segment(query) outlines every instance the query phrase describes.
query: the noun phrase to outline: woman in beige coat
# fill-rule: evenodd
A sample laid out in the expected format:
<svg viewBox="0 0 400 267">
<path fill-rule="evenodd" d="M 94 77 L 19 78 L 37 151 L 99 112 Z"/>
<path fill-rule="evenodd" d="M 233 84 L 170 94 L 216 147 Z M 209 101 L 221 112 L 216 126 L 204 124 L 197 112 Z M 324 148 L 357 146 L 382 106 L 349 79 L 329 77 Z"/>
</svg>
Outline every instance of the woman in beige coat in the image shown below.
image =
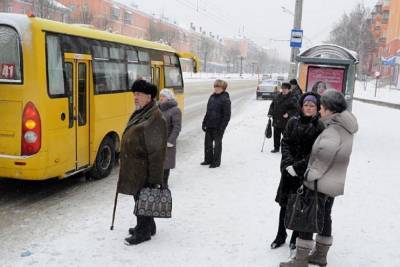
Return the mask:
<svg viewBox="0 0 400 267">
<path fill-rule="evenodd" d="M 327 266 L 327 254 L 329 249 L 332 244 L 332 228 L 331 211 L 335 196 L 343 195 L 347 169 L 352 151 L 353 139 L 353 135 L 358 131 L 358 124 L 356 118 L 351 112 L 347 110 L 347 105 L 344 96 L 340 92 L 331 89 L 324 92 L 321 97 L 321 108 L 320 112 L 322 121 L 326 127 L 316 140 L 313 146 L 307 169 L 305 175 L 304 190 L 314 191 L 314 181 L 318 180 L 318 192 L 329 196 L 325 206 L 324 223 L 324 227 L 322 233 L 317 235 L 315 247 L 310 256 L 309 254 L 314 246 L 313 233 L 300 233 L 296 243 L 297 248 L 295 257 L 288 262 L 279 264 L 282 267 L 307 267 L 309 263 L 323 266 Z"/>
</svg>

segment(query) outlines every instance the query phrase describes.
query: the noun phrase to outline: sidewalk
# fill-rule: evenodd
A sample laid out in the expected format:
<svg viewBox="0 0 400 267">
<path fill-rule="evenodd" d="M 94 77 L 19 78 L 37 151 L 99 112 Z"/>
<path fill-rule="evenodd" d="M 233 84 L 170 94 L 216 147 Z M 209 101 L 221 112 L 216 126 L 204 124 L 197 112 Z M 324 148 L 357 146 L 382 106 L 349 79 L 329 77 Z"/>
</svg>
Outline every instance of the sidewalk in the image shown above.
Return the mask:
<svg viewBox="0 0 400 267">
<path fill-rule="evenodd" d="M 15 222 L 15 230 L 23 229 L 21 235 L 27 237 L 22 239 L 12 235 L 0 244 L 0 266 L 131 266 L 150 267 L 154 266 L 211 267 L 229 266 L 238 267 L 278 266 L 280 261 L 286 261 L 290 253 L 287 245 L 273 251 L 268 247 L 276 235 L 279 207 L 274 200 L 280 177 L 279 165 L 281 154 L 271 154 L 272 140 L 266 140 L 264 153 L 260 153 L 266 121 L 266 111 L 269 101 L 257 101 L 250 95 L 245 106 L 229 124 L 223 142 L 222 166 L 213 170 L 199 164 L 203 158 L 203 145 L 204 135 L 200 130 L 184 136 L 179 139 L 177 168 L 171 171 L 170 185 L 173 195 L 173 218 L 167 220 L 157 219 L 157 234 L 149 241 L 137 246 L 127 246 L 123 244 L 128 228 L 133 226 L 134 222 L 132 197 L 120 196 L 118 205 L 115 230 L 110 232 L 109 227 L 117 173 L 102 181 L 103 185 L 94 195 L 84 195 L 76 201 L 65 202 L 58 216 L 54 216 L 51 222 L 43 222 L 43 214 L 39 211 L 29 222 L 29 227 L 21 228 L 20 222 Z M 400 111 L 356 102 L 352 107 L 360 125 L 360 130 L 355 136 L 353 152 L 347 176 L 345 195 L 337 198 L 332 209 L 334 244 L 329 253 L 328 261 L 330 267 L 356 266 L 371 267 L 377 266 L 394 267 L 400 266 L 398 243 L 400 237 L 398 228 L 400 200 L 398 196 L 400 182 L 397 169 L 400 144 L 397 135 L 400 125 L 392 126 L 389 132 L 387 121 L 397 121 Z M 25 258 L 20 255 L 27 249 L 33 254 Z"/>
<path fill-rule="evenodd" d="M 355 89 L 354 94 L 354 99 L 357 100 L 369 103 L 374 104 L 400 109 L 400 90 L 392 88 L 389 86 L 379 88 L 379 86 L 376 91 L 376 97 L 375 94 L 375 80 L 371 81 L 367 82 L 365 87 L 364 82 L 360 81 L 356 81 Z"/>
</svg>

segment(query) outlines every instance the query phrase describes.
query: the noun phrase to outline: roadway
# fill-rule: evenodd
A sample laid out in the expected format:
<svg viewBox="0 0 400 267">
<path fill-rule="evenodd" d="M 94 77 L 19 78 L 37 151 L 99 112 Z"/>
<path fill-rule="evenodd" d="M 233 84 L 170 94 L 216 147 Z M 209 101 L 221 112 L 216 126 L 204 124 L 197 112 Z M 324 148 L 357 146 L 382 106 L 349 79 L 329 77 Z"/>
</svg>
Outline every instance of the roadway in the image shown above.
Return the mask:
<svg viewBox="0 0 400 267">
<path fill-rule="evenodd" d="M 20 230 L 29 232 L 34 231 L 37 226 L 30 222 L 34 218 L 41 217 L 40 222 L 52 224 L 55 217 L 59 217 L 63 214 L 63 210 L 78 203 L 85 203 L 90 197 L 93 205 L 102 205 L 104 194 L 112 196 L 116 183 L 118 171 L 118 165 L 109 177 L 96 181 L 87 181 L 84 175 L 78 175 L 61 180 L 55 179 L 44 181 L 23 181 L 0 179 L 0 239 L 2 243 L 9 238 L 13 239 L 13 232 L 17 237 Z M 191 138 L 198 136 L 198 132 L 201 131 L 201 124 L 206 108 L 207 100 L 213 89 L 212 87 L 213 81 L 190 81 L 185 84 L 185 108 L 183 122 L 183 127 L 179 142 L 179 149 L 184 152 L 190 153 L 190 149 Z M 256 81 L 244 80 L 237 80 L 233 81 L 229 81 L 229 92 L 231 97 L 232 103 L 233 116 L 239 113 L 243 106 L 244 100 L 255 96 Z"/>
</svg>

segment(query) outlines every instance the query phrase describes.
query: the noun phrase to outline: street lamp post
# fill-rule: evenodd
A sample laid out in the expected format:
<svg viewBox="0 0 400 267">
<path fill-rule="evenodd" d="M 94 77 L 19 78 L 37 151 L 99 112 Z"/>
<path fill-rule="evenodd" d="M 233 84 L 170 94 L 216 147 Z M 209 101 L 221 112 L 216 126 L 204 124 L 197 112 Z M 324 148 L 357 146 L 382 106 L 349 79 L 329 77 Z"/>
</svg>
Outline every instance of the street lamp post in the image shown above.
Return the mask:
<svg viewBox="0 0 400 267">
<path fill-rule="evenodd" d="M 296 78 L 297 72 L 297 65 L 296 58 L 299 53 L 300 53 L 300 49 L 298 48 L 291 48 L 290 66 L 289 79 Z M 301 29 L 302 11 L 303 4 L 303 0 L 296 0 L 293 29 Z"/>
</svg>

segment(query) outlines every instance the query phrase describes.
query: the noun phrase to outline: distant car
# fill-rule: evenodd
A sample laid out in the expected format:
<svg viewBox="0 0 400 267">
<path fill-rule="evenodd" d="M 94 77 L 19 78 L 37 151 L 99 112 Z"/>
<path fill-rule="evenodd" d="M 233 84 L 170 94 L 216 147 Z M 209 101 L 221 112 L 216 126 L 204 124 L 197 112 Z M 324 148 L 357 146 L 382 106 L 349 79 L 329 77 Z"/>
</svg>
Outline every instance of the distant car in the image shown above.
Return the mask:
<svg viewBox="0 0 400 267">
<path fill-rule="evenodd" d="M 262 76 L 262 80 L 268 80 L 272 79 L 272 75 L 270 74 L 263 74 Z"/>
<path fill-rule="evenodd" d="M 257 87 L 256 94 L 256 99 L 273 99 L 274 97 L 277 93 L 281 85 L 281 82 L 276 80 L 264 80 L 266 81 L 262 81 Z"/>
</svg>

